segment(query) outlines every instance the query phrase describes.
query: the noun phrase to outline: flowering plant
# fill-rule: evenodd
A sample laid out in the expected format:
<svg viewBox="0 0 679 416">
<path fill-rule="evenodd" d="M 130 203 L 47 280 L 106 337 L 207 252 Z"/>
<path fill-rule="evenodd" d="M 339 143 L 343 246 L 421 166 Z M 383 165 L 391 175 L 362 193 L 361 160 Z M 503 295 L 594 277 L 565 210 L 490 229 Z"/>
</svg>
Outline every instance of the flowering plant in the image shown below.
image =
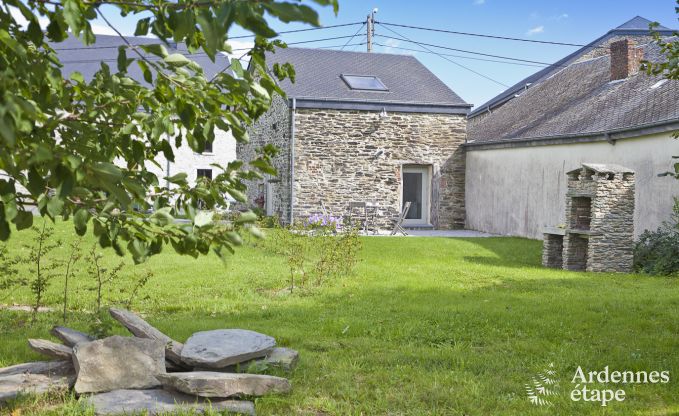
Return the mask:
<svg viewBox="0 0 679 416">
<path fill-rule="evenodd" d="M 326 214 L 315 214 L 306 219 L 305 226 L 312 229 L 325 229 L 333 231 L 339 231 L 341 228 L 342 219 L 340 217 L 336 217 Z"/>
</svg>

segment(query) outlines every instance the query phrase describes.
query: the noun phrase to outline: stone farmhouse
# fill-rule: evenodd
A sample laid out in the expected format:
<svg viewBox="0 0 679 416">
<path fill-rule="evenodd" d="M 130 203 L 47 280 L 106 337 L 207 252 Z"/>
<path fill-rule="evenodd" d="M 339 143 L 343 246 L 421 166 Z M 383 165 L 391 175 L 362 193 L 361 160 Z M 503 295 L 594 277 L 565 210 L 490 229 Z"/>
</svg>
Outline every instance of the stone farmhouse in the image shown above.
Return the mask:
<svg viewBox="0 0 679 416">
<path fill-rule="evenodd" d="M 314 49 L 288 48 L 278 50 L 267 58 L 270 64 L 291 62 L 296 70 L 296 82 L 284 81 L 281 85 L 288 98 L 274 97 L 271 109 L 251 127 L 249 144 L 237 146 L 238 158 L 248 161 L 257 148 L 267 143 L 273 143 L 282 151 L 275 162 L 279 175 L 250 186 L 249 197 L 272 215 L 278 215 L 287 222 L 322 212 L 343 216 L 352 202 L 363 202 L 375 205 L 377 226 L 389 228 L 400 212 L 404 201 L 411 201 L 412 205 L 404 224 L 415 227 L 463 228 L 465 220 L 464 183 L 464 149 L 467 113 L 471 107 L 412 56 Z"/>
<path fill-rule="evenodd" d="M 215 141 L 201 153 L 194 152 L 186 143 L 178 148 L 174 147 L 175 160 L 171 163 L 160 154 L 156 160 L 157 164 L 149 164 L 148 168 L 160 177 L 170 176 L 180 172 L 187 173 L 189 183 L 194 183 L 197 177 L 204 176 L 211 178 L 213 169 L 211 164 L 216 163 L 224 166 L 235 159 L 235 141 L 230 133 L 215 129 Z M 126 45 L 120 37 L 116 36 L 97 34 L 95 44 L 84 46 L 79 39 L 72 37 L 63 42 L 52 45 L 64 65 L 62 71 L 65 77 L 74 72 L 80 72 L 86 80 L 90 80 L 99 69 L 102 63 L 106 63 L 114 70 L 117 64 L 117 52 L 119 47 Z M 197 54 L 191 55 L 183 44 L 175 44 L 168 47 L 168 53 L 183 53 L 201 65 L 207 77 L 211 77 L 228 66 L 229 62 L 227 56 L 217 56 L 214 63 L 204 54 Z M 160 43 L 158 39 L 146 37 L 125 37 L 133 45 Z M 130 77 L 141 83 L 145 83 L 142 72 L 136 64 L 131 64 L 128 69 Z M 157 59 L 154 55 L 149 55 L 149 59 Z M 132 53 L 128 51 L 128 57 L 133 57 Z"/>
<path fill-rule="evenodd" d="M 269 58 L 271 63 L 292 62 L 297 72 L 296 84 L 285 81 L 281 85 L 288 98 L 275 97 L 271 110 L 251 128 L 251 143 L 237 148 L 238 157 L 247 161 L 258 146 L 271 142 L 283 150 L 276 162 L 280 175 L 266 179 L 250 187 L 250 200 L 287 222 L 321 212 L 342 215 L 352 201 L 373 202 L 380 208 L 380 227 L 389 228 L 404 202 L 410 200 L 415 208 L 404 224 L 411 227 L 466 228 L 499 234 L 541 238 L 544 227 L 565 224 L 567 173 L 581 168 L 582 164 L 615 164 L 636 172 L 634 235 L 655 228 L 672 215 L 672 195 L 679 195 L 679 182 L 657 174 L 672 169 L 672 155 L 679 155 L 679 142 L 672 140 L 670 133 L 679 129 L 679 83 L 638 72 L 641 60 L 657 60 L 660 53 L 649 32 L 649 20 L 637 16 L 552 65 L 537 72 L 468 114 L 468 105 L 411 56 L 292 48 L 278 51 Z M 659 26 L 659 34 L 671 37 L 673 30 Z"/>
</svg>

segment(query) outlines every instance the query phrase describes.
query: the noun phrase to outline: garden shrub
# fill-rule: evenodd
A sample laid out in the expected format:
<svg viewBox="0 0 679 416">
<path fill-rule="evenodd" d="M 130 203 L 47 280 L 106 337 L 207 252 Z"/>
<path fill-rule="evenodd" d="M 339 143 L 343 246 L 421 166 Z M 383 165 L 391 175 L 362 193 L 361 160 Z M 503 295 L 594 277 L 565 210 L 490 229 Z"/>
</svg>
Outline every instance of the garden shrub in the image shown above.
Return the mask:
<svg viewBox="0 0 679 416">
<path fill-rule="evenodd" d="M 328 215 L 317 214 L 288 227 L 279 226 L 270 233 L 263 245 L 266 249 L 275 254 L 285 257 L 290 272 L 289 277 L 291 292 L 296 287 L 304 287 L 310 280 L 317 286 L 329 279 L 350 275 L 358 261 L 358 255 L 361 248 L 361 243 L 356 228 L 342 225 L 341 218 Z"/>
<path fill-rule="evenodd" d="M 634 251 L 634 267 L 636 271 L 653 275 L 679 275 L 679 200 L 675 200 L 674 213 L 671 221 L 663 223 L 661 227 L 654 231 L 644 231 L 635 246 Z"/>
</svg>

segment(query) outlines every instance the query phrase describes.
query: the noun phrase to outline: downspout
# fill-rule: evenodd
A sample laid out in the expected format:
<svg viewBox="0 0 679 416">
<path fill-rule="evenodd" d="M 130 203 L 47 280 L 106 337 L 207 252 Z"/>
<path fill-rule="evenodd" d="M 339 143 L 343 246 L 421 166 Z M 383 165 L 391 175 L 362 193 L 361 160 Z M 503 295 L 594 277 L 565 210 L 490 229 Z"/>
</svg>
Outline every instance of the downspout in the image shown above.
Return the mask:
<svg viewBox="0 0 679 416">
<path fill-rule="evenodd" d="M 293 216 L 294 205 L 295 183 L 295 171 L 294 167 L 295 163 L 295 131 L 296 109 L 296 98 L 292 98 L 292 104 L 290 116 L 290 183 L 291 187 L 290 192 L 290 199 L 289 216 L 290 214 L 289 224 L 293 226 L 294 214 Z"/>
</svg>

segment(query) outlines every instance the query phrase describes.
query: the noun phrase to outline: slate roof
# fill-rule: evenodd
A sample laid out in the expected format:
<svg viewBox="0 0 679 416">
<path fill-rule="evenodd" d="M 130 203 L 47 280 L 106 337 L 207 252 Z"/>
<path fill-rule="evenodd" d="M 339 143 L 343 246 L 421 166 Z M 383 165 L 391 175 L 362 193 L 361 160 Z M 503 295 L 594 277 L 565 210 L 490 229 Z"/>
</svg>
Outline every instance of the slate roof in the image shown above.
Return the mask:
<svg viewBox="0 0 679 416">
<path fill-rule="evenodd" d="M 355 102 L 388 104 L 429 105 L 461 107 L 468 109 L 469 105 L 413 56 L 378 53 L 355 52 L 320 49 L 296 48 L 276 49 L 276 54 L 269 54 L 266 61 L 271 64 L 288 62 L 294 65 L 297 80 L 294 84 L 287 80 L 283 81 L 281 86 L 288 96 L 300 100 L 334 101 L 348 103 Z M 381 80 L 389 90 L 385 92 L 351 90 L 341 78 L 340 74 L 375 76 Z"/>
<path fill-rule="evenodd" d="M 610 81 L 610 55 L 571 64 L 480 119 L 471 119 L 468 128 L 468 143 L 482 143 L 523 139 L 536 139 L 609 132 L 654 125 L 664 122 L 679 121 L 679 81 L 650 76 L 642 72 L 623 80 Z M 654 44 L 643 45 L 644 58 L 650 61 L 657 61 L 660 55 L 659 48 Z"/>
<path fill-rule="evenodd" d="M 557 72 L 562 68 L 576 61 L 583 55 L 591 52 L 613 38 L 619 36 L 643 36 L 649 34 L 649 25 L 651 21 L 640 16 L 637 16 L 615 28 L 581 48 L 549 66 L 518 82 L 509 88 L 473 110 L 469 116 L 474 117 L 498 106 L 509 100 L 513 99 L 514 95 L 527 88 L 531 88 L 540 82 Z M 668 36 L 672 35 L 674 31 L 664 26 L 660 25 L 654 29 L 662 35 Z"/>
<path fill-rule="evenodd" d="M 120 37 L 116 36 L 97 34 L 95 44 L 86 46 L 77 38 L 72 36 L 62 42 L 51 45 L 55 50 L 64 66 L 62 72 L 66 78 L 72 72 L 80 72 L 87 81 L 98 71 L 102 61 L 111 67 L 113 71 L 117 71 L 117 65 L 118 47 L 126 44 Z M 229 65 L 228 57 L 221 55 L 217 56 L 214 63 L 203 53 L 190 54 L 183 44 L 173 44 L 169 46 L 165 45 L 169 53 L 181 53 L 201 65 L 208 79 Z M 125 38 L 133 45 L 157 44 L 162 42 L 155 38 L 126 36 Z M 134 61 L 128 68 L 129 76 L 141 83 L 146 84 L 139 66 Z M 127 58 L 138 58 L 134 51 L 127 50 Z M 143 54 L 151 61 L 161 59 L 151 54 Z"/>
</svg>

